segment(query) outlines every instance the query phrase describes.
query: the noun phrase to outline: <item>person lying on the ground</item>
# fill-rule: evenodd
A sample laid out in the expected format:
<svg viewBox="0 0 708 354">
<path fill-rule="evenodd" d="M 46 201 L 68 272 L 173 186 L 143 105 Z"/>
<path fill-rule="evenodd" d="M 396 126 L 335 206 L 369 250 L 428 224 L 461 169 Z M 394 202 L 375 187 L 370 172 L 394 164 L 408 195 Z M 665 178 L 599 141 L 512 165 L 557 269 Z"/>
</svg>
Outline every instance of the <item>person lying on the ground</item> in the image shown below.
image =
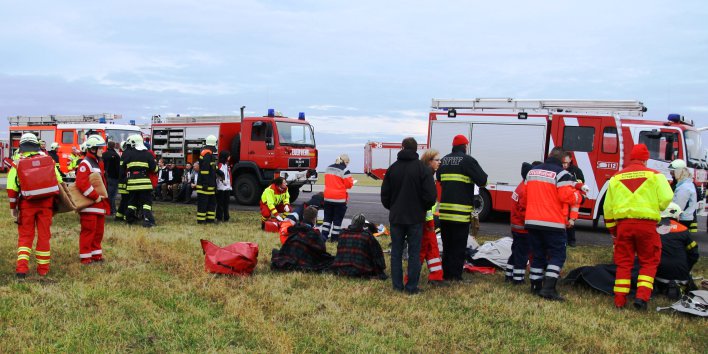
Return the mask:
<svg viewBox="0 0 708 354">
<path fill-rule="evenodd" d="M 334 274 L 356 277 L 377 277 L 382 280 L 387 278 L 385 271 L 386 267 L 385 260 L 381 247 L 376 239 L 373 235 L 376 231 L 376 225 L 367 223 L 364 215 L 358 214 L 352 220 L 351 225 L 342 232 L 339 237 L 336 257 L 330 269 Z"/>
<path fill-rule="evenodd" d="M 303 213 L 303 220 L 296 224 L 288 228 L 288 236 L 280 250 L 274 249 L 272 252 L 271 269 L 276 270 L 319 271 L 325 271 L 332 263 L 334 257 L 327 253 L 325 244 L 318 230 L 313 227 L 317 216 L 317 209 L 313 207 L 308 207 Z"/>
</svg>

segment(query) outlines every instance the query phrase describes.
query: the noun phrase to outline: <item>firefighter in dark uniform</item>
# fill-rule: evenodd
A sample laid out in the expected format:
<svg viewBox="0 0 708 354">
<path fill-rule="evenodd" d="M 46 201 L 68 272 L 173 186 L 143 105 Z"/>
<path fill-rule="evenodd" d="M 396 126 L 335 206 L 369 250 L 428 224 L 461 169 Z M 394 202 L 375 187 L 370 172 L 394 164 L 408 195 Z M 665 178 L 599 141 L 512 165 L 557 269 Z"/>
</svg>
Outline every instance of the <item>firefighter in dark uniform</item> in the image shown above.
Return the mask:
<svg viewBox="0 0 708 354">
<path fill-rule="evenodd" d="M 485 186 L 487 182 L 487 175 L 474 158 L 466 154 L 469 141 L 464 135 L 456 135 L 452 143 L 453 147 L 451 153 L 442 158 L 440 167 L 436 173 L 436 178 L 441 184 L 441 195 L 439 207 L 440 226 L 443 245 L 442 267 L 445 280 L 461 281 L 467 241 L 469 233 L 472 213 L 474 209 L 473 205 L 475 184 L 479 186 Z"/>
<path fill-rule="evenodd" d="M 197 224 L 211 223 L 215 223 L 216 211 L 216 197 L 215 193 L 216 187 L 216 160 L 214 156 L 216 149 L 217 139 L 214 135 L 210 135 L 206 138 L 205 145 L 200 152 L 199 161 L 200 169 L 196 187 L 197 195 Z"/>
<path fill-rule="evenodd" d="M 129 194 L 127 190 L 127 170 L 124 161 L 130 154 L 134 150 L 128 145 L 126 141 L 122 141 L 120 145 L 122 153 L 119 168 L 118 189 L 121 199 L 115 215 L 115 221 L 126 221 L 126 210 L 129 203 Z"/>
<path fill-rule="evenodd" d="M 136 134 L 129 137 L 127 143 L 132 149 L 128 154 L 124 153 L 123 161 L 125 169 L 127 170 L 127 179 L 126 188 L 129 194 L 129 204 L 126 211 L 126 221 L 130 223 L 134 222 L 141 215 L 144 227 L 151 227 L 155 225 L 155 220 L 152 211 L 152 195 L 153 187 L 147 172 L 157 170 L 157 165 L 154 158 L 145 146 L 141 135 Z"/>
<path fill-rule="evenodd" d="M 55 162 L 55 165 L 57 170 L 60 174 L 62 178 L 65 178 L 65 174 L 62 172 L 60 168 L 59 157 L 57 150 L 59 146 L 59 144 L 55 142 L 53 142 L 50 146 L 50 147 L 47 153 Z"/>
<path fill-rule="evenodd" d="M 691 270 L 699 258 L 697 243 L 690 236 L 689 228 L 683 224 L 679 222 L 679 215 L 683 212 L 677 204 L 672 202 L 661 215 L 660 225 L 657 230 L 661 238 L 661 257 L 659 265 L 656 272 L 654 286 L 655 286 L 654 293 L 663 293 L 673 300 L 678 300 L 682 291 L 690 290 L 690 283 L 692 283 Z"/>
</svg>

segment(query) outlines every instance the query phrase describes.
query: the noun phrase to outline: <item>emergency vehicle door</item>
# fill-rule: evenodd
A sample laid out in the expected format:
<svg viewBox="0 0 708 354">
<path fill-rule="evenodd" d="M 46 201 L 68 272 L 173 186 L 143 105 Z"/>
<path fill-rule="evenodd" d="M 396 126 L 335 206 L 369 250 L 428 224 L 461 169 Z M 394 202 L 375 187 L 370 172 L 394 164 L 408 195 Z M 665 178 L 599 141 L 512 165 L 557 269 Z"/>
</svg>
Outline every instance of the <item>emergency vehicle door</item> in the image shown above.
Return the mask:
<svg viewBox="0 0 708 354">
<path fill-rule="evenodd" d="M 269 169 L 275 168 L 274 159 L 275 154 L 273 125 L 271 122 L 261 121 L 253 121 L 251 128 L 251 139 L 247 142 L 242 140 L 242 144 L 247 143 L 247 145 L 241 148 L 245 148 L 247 159 L 254 162 L 260 167 L 265 169 Z"/>
<path fill-rule="evenodd" d="M 683 144 L 679 130 L 668 128 L 657 129 L 656 127 L 642 127 L 638 132 L 638 143 L 642 143 L 646 145 L 650 154 L 650 160 L 647 161 L 647 167 L 657 170 L 665 174 L 670 182 L 671 179 L 668 167 L 672 160 L 679 158 L 685 159 L 685 154 L 682 148 Z"/>
<path fill-rule="evenodd" d="M 59 142 L 59 146 L 57 150 L 59 156 L 60 162 L 60 168 L 64 173 L 68 172 L 67 163 L 70 156 L 72 152 L 72 147 L 76 146 L 78 148 L 75 129 L 57 129 L 57 141 Z"/>
<path fill-rule="evenodd" d="M 591 215 L 593 202 L 597 197 L 607 174 L 611 175 L 618 171 L 619 165 L 618 161 L 607 156 L 601 162 L 599 158 L 603 140 L 603 122 L 610 121 L 606 117 L 573 115 L 569 116 L 559 116 L 553 115 L 553 121 L 561 124 L 555 125 L 553 136 L 553 145 L 563 147 L 565 151 L 572 152 L 572 161 L 583 173 L 585 185 L 589 188 L 587 199 L 580 209 L 580 214 L 586 216 Z"/>
</svg>

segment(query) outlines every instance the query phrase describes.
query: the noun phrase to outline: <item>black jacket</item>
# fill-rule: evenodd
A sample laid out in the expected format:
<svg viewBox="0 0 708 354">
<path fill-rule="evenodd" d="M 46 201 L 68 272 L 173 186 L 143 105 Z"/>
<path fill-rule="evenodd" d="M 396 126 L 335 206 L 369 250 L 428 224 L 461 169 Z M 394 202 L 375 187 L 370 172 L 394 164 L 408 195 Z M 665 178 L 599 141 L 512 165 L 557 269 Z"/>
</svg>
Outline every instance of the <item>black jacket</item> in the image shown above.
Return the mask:
<svg viewBox="0 0 708 354">
<path fill-rule="evenodd" d="M 487 185 L 487 175 L 474 158 L 466 154 L 463 148 L 458 147 L 454 147 L 451 153 L 441 159 L 441 164 L 437 172 L 437 180 L 441 181 L 440 220 L 445 221 L 466 223 L 471 221 L 471 213 L 473 209 L 474 191 L 475 184 L 481 187 Z"/>
<path fill-rule="evenodd" d="M 121 158 L 119 154 L 113 149 L 107 149 L 107 151 L 103 153 L 102 158 L 104 162 L 105 171 L 106 173 L 106 177 L 110 179 L 118 179 L 119 177 L 120 164 Z"/>
<path fill-rule="evenodd" d="M 584 183 L 585 179 L 582 170 L 578 167 L 574 165 L 571 163 L 566 171 L 572 175 L 574 181 L 580 180 L 580 181 Z"/>
<path fill-rule="evenodd" d="M 397 160 L 390 166 L 385 175 L 381 189 L 381 200 L 384 207 L 389 210 L 389 221 L 394 224 L 416 224 L 424 222 L 426 213 L 435 203 L 437 194 L 431 169 L 418 159 L 418 155 L 415 151 L 403 149 L 398 153 Z"/>
<path fill-rule="evenodd" d="M 661 259 L 655 277 L 656 281 L 671 280 L 684 281 L 690 279 L 690 271 L 699 258 L 699 255 L 696 242 L 691 239 L 689 231 L 683 227 L 679 231 L 674 228 L 672 232 L 661 236 L 662 246 Z M 672 225 L 678 224 L 676 221 L 672 221 Z"/>
</svg>

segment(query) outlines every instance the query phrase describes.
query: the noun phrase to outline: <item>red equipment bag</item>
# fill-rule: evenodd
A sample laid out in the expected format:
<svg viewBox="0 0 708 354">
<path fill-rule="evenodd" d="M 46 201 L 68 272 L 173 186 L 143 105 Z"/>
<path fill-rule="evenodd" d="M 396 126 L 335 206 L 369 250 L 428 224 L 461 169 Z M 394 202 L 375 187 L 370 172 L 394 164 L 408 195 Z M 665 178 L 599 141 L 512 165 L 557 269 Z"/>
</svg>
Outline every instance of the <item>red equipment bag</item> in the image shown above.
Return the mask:
<svg viewBox="0 0 708 354">
<path fill-rule="evenodd" d="M 22 158 L 17 163 L 17 175 L 20 187 L 21 197 L 28 200 L 33 200 L 46 198 L 55 196 L 59 194 L 59 183 L 56 176 L 54 160 L 50 156 L 44 155 L 40 155 L 36 157 Z"/>
<path fill-rule="evenodd" d="M 237 242 L 222 248 L 217 246 L 209 241 L 201 239 L 201 243 L 205 256 L 205 268 L 207 272 L 222 274 L 249 275 L 253 272 L 257 264 L 258 250 L 258 244 L 247 242 Z"/>
<path fill-rule="evenodd" d="M 463 269 L 468 272 L 471 273 L 490 274 L 494 274 L 496 270 L 494 267 L 476 266 L 473 265 L 469 263 L 465 263 Z"/>
<path fill-rule="evenodd" d="M 264 222 L 264 231 L 269 232 L 277 233 L 281 230 L 280 229 L 281 222 L 276 219 L 269 219 Z"/>
</svg>

